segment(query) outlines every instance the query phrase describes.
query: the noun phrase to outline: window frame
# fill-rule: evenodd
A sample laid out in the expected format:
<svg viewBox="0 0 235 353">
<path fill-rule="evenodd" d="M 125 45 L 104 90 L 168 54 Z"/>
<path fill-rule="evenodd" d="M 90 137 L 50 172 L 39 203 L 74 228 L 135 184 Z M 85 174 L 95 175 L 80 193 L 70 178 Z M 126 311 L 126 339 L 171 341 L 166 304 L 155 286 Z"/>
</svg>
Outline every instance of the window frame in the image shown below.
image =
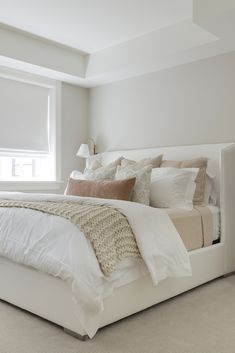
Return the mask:
<svg viewBox="0 0 235 353">
<path fill-rule="evenodd" d="M 61 180 L 61 147 L 60 143 L 61 139 L 61 82 L 36 75 L 24 72 L 2 68 L 0 68 L 0 77 L 31 84 L 49 89 L 50 108 L 49 115 L 50 117 L 49 122 L 50 126 L 49 130 L 50 152 L 54 161 L 54 180 L 43 181 L 35 180 L 24 181 L 22 180 L 0 180 L 0 190 L 7 191 L 42 190 L 58 190 L 63 183 Z M 8 150 L 0 149 L 0 156 L 19 157 L 30 157 L 42 156 L 44 155 L 33 151 Z"/>
</svg>

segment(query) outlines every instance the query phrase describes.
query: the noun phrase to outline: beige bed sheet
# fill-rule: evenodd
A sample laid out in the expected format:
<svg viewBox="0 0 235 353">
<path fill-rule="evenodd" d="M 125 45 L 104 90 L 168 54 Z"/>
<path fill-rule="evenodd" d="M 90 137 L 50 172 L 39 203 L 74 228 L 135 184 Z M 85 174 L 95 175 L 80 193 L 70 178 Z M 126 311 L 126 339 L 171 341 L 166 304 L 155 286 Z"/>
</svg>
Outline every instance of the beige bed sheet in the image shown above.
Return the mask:
<svg viewBox="0 0 235 353">
<path fill-rule="evenodd" d="M 166 209 L 166 210 L 175 226 L 181 237 L 188 251 L 197 249 L 203 247 L 210 246 L 213 241 L 213 217 L 211 211 L 206 207 L 195 206 L 193 210 L 190 211 L 178 209 Z"/>
</svg>

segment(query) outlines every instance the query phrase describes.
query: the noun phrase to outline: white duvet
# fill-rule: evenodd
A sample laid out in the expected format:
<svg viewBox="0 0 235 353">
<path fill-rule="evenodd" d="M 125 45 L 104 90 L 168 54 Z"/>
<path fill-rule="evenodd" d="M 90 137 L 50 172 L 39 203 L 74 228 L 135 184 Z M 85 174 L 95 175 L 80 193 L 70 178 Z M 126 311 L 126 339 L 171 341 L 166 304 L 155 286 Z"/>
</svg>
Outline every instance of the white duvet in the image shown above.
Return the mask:
<svg viewBox="0 0 235 353">
<path fill-rule="evenodd" d="M 142 259 L 126 259 L 121 262 L 115 272 L 109 278 L 105 277 L 101 271 L 92 247 L 81 231 L 71 222 L 63 218 L 28 209 L 18 208 L 0 208 L 0 255 L 22 264 L 31 266 L 37 269 L 59 277 L 71 285 L 73 299 L 76 303 L 78 317 L 84 329 L 90 337 L 94 336 L 99 326 L 99 314 L 103 309 L 103 299 L 111 294 L 115 287 L 119 287 L 149 273 L 155 286 L 159 281 L 168 277 L 177 277 L 191 275 L 191 268 L 188 253 L 179 235 L 169 217 L 164 211 L 137 203 L 124 201 L 43 194 L 0 193 L 0 199 L 9 199 L 39 201 L 58 201 L 83 199 L 90 203 L 111 205 L 121 210 L 127 217 L 135 235 Z"/>
</svg>

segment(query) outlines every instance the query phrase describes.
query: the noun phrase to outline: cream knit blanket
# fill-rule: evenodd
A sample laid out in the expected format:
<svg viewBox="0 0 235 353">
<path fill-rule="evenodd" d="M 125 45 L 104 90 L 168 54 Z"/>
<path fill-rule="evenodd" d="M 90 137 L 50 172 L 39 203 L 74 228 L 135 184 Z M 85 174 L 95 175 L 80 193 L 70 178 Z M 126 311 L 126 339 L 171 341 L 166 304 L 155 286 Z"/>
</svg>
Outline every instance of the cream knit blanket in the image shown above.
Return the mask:
<svg viewBox="0 0 235 353">
<path fill-rule="evenodd" d="M 84 203 L 80 201 L 76 202 L 52 202 L 48 201 L 32 202 L 24 201 L 4 200 L 0 202 L 0 207 L 10 207 L 25 208 L 43 212 L 53 215 L 66 218 L 77 226 L 91 243 L 95 252 L 96 256 L 104 275 L 108 276 L 115 270 L 118 263 L 123 259 L 129 257 L 140 257 L 139 249 L 138 249 L 134 234 L 126 217 L 117 209 L 110 206 L 102 205 L 96 205 Z"/>
</svg>

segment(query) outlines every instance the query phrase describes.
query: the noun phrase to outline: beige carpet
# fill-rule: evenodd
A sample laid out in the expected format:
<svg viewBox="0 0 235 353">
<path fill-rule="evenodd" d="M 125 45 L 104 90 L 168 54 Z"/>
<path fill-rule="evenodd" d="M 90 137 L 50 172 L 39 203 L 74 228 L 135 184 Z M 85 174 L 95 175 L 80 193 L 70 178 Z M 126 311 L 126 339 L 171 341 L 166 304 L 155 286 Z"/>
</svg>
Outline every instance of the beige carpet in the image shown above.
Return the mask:
<svg viewBox="0 0 235 353">
<path fill-rule="evenodd" d="M 198 288 L 119 322 L 100 330 L 93 340 L 81 342 L 63 332 L 62 329 L 35 316 L 31 315 L 8 304 L 0 301 L 0 353 L 235 353 L 235 276 L 231 276 L 224 279 L 219 279 Z"/>
</svg>

